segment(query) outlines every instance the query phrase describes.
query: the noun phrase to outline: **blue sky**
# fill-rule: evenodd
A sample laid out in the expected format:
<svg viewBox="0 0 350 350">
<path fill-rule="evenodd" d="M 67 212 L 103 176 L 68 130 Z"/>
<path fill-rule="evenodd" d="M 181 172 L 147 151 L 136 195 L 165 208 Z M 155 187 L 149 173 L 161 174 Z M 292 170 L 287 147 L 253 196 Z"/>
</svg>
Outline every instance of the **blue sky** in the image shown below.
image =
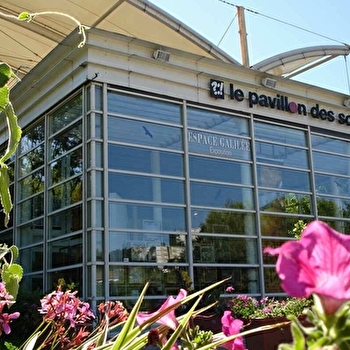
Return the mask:
<svg viewBox="0 0 350 350">
<path fill-rule="evenodd" d="M 150 1 L 186 24 L 218 46 L 241 63 L 241 55 L 238 30 L 237 11 L 235 5 L 244 7 L 248 42 L 250 65 L 257 63 L 269 57 L 286 51 L 309 46 L 350 44 L 350 0 L 264 0 L 150 0 Z M 350 57 L 338 57 L 294 79 L 350 95 L 349 86 Z"/>
</svg>

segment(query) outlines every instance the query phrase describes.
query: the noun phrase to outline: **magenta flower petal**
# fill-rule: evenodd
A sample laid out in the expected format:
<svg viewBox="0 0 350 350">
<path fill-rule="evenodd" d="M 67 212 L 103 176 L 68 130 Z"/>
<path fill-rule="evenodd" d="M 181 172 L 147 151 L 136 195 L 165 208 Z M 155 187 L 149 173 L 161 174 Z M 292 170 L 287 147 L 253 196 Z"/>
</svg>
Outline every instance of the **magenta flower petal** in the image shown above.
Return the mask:
<svg viewBox="0 0 350 350">
<path fill-rule="evenodd" d="M 296 297 L 307 297 L 314 293 L 320 298 L 325 314 L 329 315 L 334 314 L 337 310 L 345 301 L 350 300 L 350 236 L 339 233 L 321 221 L 314 221 L 305 228 L 299 241 L 287 242 L 277 249 L 267 248 L 263 251 L 273 255 L 278 255 L 276 270 L 282 282 L 282 288 L 290 295 Z"/>
<path fill-rule="evenodd" d="M 156 311 L 152 313 L 145 313 L 139 312 L 136 317 L 137 322 L 140 326 L 141 325 L 149 319 L 165 309 L 177 303 L 183 299 L 187 296 L 187 291 L 183 289 L 180 289 L 179 293 L 175 299 L 173 296 L 169 296 L 162 306 Z M 171 310 L 164 316 L 157 320 L 157 323 L 164 325 L 174 330 L 178 327 L 178 322 L 175 315 L 175 310 Z"/>
<path fill-rule="evenodd" d="M 243 321 L 238 319 L 233 319 L 231 311 L 226 310 L 223 315 L 221 319 L 222 325 L 222 332 L 227 336 L 238 334 L 241 332 L 242 324 L 243 326 Z M 230 350 L 245 350 L 243 339 L 242 337 L 239 337 L 235 339 L 222 344 L 225 347 Z"/>
</svg>

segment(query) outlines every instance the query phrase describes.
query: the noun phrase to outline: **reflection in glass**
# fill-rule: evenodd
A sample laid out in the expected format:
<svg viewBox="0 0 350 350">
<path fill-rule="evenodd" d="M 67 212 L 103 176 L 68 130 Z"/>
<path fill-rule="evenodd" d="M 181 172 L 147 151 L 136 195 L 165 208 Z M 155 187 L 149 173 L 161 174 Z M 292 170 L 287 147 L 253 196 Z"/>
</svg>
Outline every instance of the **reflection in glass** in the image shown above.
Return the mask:
<svg viewBox="0 0 350 350">
<path fill-rule="evenodd" d="M 257 243 L 255 239 L 237 238 L 219 237 L 215 235 L 213 236 L 197 236 L 193 235 L 193 256 L 194 262 L 201 263 L 223 263 L 244 264 L 251 263 L 258 264 Z"/>
<path fill-rule="evenodd" d="M 180 128 L 176 127 L 160 125 L 146 122 L 130 120 L 121 118 L 113 117 L 108 117 L 108 140 L 122 142 L 133 144 L 139 144 L 147 146 L 159 147 L 165 149 L 182 150 L 182 131 Z"/>
<path fill-rule="evenodd" d="M 109 204 L 109 224 L 110 228 L 135 229 L 141 229 L 148 230 L 151 226 L 152 230 L 177 231 L 185 231 L 185 210 L 181 207 L 172 207 L 153 205 L 141 205 L 110 201 Z"/>
<path fill-rule="evenodd" d="M 265 266 L 264 271 L 265 293 L 282 293 L 284 292 L 281 287 L 281 281 L 278 275 L 277 275 L 275 267 L 266 267 Z"/>
<path fill-rule="evenodd" d="M 49 211 L 53 211 L 58 209 L 63 208 L 71 204 L 73 204 L 82 200 L 82 177 L 76 177 L 76 178 L 55 187 L 49 190 Z"/>
<path fill-rule="evenodd" d="M 333 138 L 329 136 L 311 135 L 312 149 L 317 150 L 336 153 L 343 155 L 345 155 L 349 154 L 350 142 L 345 140 L 341 140 L 340 138 Z"/>
<path fill-rule="evenodd" d="M 145 119 L 160 121 L 168 123 L 174 123 L 179 125 L 181 122 L 181 105 L 176 104 L 144 97 L 119 93 L 120 92 L 109 91 L 107 95 L 108 112 L 117 113 L 120 115 L 126 115 L 134 117 L 139 117 Z"/>
<path fill-rule="evenodd" d="M 28 153 L 24 156 L 20 158 L 19 159 L 19 171 L 20 177 L 23 176 L 44 165 L 44 158 L 45 156 L 44 145 L 40 145 L 40 146 Z"/>
<path fill-rule="evenodd" d="M 21 138 L 19 146 L 20 154 L 21 154 L 25 153 L 34 148 L 44 141 L 45 137 L 45 133 L 44 120 L 43 118 L 38 124 L 34 125 L 31 126 L 24 131 Z"/>
<path fill-rule="evenodd" d="M 306 141 L 307 137 L 306 131 L 302 130 L 295 129 L 288 127 L 279 125 L 275 125 L 264 122 L 256 121 L 255 120 L 254 125 L 255 140 L 263 140 L 276 142 L 286 144 L 293 145 L 297 145 L 301 147 L 307 147 L 307 143 Z"/>
<path fill-rule="evenodd" d="M 137 200 L 170 203 L 184 204 L 184 183 L 183 181 L 168 179 L 153 177 L 139 176 L 127 174 L 121 174 L 109 172 L 108 180 L 109 182 L 109 193 L 112 197 L 118 194 L 118 198 L 133 200 Z"/>
<path fill-rule="evenodd" d="M 208 206 L 223 208 L 250 209 L 254 208 L 253 199 L 253 192 L 252 188 L 248 188 L 222 185 L 191 181 L 191 199 L 193 205 Z"/>
<path fill-rule="evenodd" d="M 350 197 L 350 178 L 348 177 L 333 176 L 327 175 L 315 174 L 315 182 L 316 190 L 318 194 L 325 194 L 339 196 L 343 196 Z"/>
<path fill-rule="evenodd" d="M 332 196 L 333 197 L 325 196 L 317 196 L 317 206 L 318 214 L 321 216 L 333 217 L 350 218 L 350 200 L 348 199 L 337 198 Z"/>
<path fill-rule="evenodd" d="M 226 210 L 206 210 L 193 208 L 191 213 L 192 229 L 192 234 L 201 233 L 216 233 L 242 235 L 256 235 L 255 220 L 254 214 L 245 213 Z"/>
<path fill-rule="evenodd" d="M 80 93 L 73 98 L 58 109 L 49 115 L 50 134 L 53 134 L 60 130 L 69 124 L 73 121 L 82 116 L 82 94 Z"/>
<path fill-rule="evenodd" d="M 313 154 L 313 159 L 315 171 L 325 172 L 333 174 L 336 174 L 348 176 L 350 167 L 350 158 L 343 155 L 335 155 L 318 152 L 314 151 Z"/>
<path fill-rule="evenodd" d="M 108 153 L 108 168 L 113 169 L 117 169 L 138 172 L 157 174 L 179 176 L 184 176 L 182 157 L 183 158 L 182 154 L 143 149 L 117 145 L 109 144 Z"/>
<path fill-rule="evenodd" d="M 18 215 L 17 216 L 20 224 L 21 223 L 36 218 L 43 215 L 44 213 L 44 194 L 42 193 L 25 201 L 20 203 L 18 206 Z"/>
<path fill-rule="evenodd" d="M 190 177 L 193 179 L 198 179 L 221 182 L 252 185 L 252 168 L 251 164 L 243 163 L 235 161 L 226 160 L 209 158 L 197 156 L 190 156 L 189 160 L 190 170 Z"/>
<path fill-rule="evenodd" d="M 109 237 L 109 245 L 110 249 L 109 256 L 110 261 L 115 262 L 151 262 L 164 264 L 170 262 L 186 262 L 185 247 L 185 235 L 181 234 L 177 235 L 170 234 L 138 233 L 110 232 Z"/>
<path fill-rule="evenodd" d="M 82 150 L 83 149 L 79 148 L 74 151 L 69 153 L 62 157 L 52 162 L 51 163 L 49 168 L 50 170 L 49 177 L 50 181 L 50 185 L 58 183 L 72 176 L 82 173 Z"/>
<path fill-rule="evenodd" d="M 86 253 L 87 255 L 87 259 L 89 262 L 98 261 L 104 261 L 104 233 L 101 231 L 89 231 L 87 234 L 87 249 Z"/>
<path fill-rule="evenodd" d="M 21 253 L 19 258 L 19 262 L 21 266 L 25 267 L 26 273 L 43 270 L 43 246 L 41 245 L 37 245 L 39 246 L 35 246 L 28 249 L 21 249 Z"/>
<path fill-rule="evenodd" d="M 73 268 L 63 269 L 61 268 L 58 270 L 53 271 L 48 273 L 48 289 L 51 290 L 55 290 L 57 283 L 59 279 L 64 279 L 68 285 L 74 282 L 74 286 L 75 285 L 77 290 L 80 290 L 82 285 L 83 285 L 82 277 L 83 275 L 82 271 L 82 267 L 78 267 L 80 268 Z"/>
<path fill-rule="evenodd" d="M 20 200 L 28 197 L 44 190 L 44 185 L 45 181 L 44 170 L 42 167 L 41 169 L 24 178 L 19 181 L 18 182 L 18 192 L 19 198 Z"/>
</svg>

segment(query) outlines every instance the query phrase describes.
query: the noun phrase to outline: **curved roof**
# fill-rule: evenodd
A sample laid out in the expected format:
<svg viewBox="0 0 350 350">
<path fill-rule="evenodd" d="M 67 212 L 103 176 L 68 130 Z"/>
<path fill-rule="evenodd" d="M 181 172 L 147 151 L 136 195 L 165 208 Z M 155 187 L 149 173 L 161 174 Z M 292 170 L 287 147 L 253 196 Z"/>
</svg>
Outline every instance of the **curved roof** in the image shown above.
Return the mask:
<svg viewBox="0 0 350 350">
<path fill-rule="evenodd" d="M 282 76 L 290 78 L 307 70 L 315 67 L 338 56 L 345 56 L 349 54 L 350 48 L 344 45 L 329 45 L 327 46 L 317 46 L 302 48 L 285 52 L 284 53 L 273 56 L 254 65 L 250 68 L 257 70 L 277 76 Z"/>
<path fill-rule="evenodd" d="M 71 15 L 85 25 L 157 43 L 162 47 L 170 47 L 235 64 L 241 65 L 240 63 L 206 39 L 181 22 L 146 0 L 57 0 L 50 2 L 39 0 L 2 0 L 0 4 L 0 12 L 17 17 L 21 12 L 35 13 L 45 11 L 56 11 Z M 9 63 L 20 78 L 27 73 L 71 32 L 76 28 L 76 24 L 69 18 L 57 15 L 47 14 L 48 15 L 37 16 L 30 23 L 20 21 L 0 15 L 0 60 Z M 77 36 L 77 45 L 80 40 Z"/>
</svg>

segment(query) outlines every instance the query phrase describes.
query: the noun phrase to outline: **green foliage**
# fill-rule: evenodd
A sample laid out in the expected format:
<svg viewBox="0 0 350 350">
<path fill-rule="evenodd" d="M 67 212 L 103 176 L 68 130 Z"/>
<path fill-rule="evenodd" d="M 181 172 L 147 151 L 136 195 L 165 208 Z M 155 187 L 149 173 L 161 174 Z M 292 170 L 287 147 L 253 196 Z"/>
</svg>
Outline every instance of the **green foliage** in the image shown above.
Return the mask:
<svg viewBox="0 0 350 350">
<path fill-rule="evenodd" d="M 193 328 L 189 328 L 187 332 L 186 331 L 184 337 L 182 340 L 182 346 L 184 349 L 193 350 L 197 349 L 200 347 L 211 344 L 213 340 L 213 332 L 211 331 L 200 330 L 199 326 L 198 325 Z M 209 348 L 212 349 L 216 349 L 214 348 Z"/>
</svg>

